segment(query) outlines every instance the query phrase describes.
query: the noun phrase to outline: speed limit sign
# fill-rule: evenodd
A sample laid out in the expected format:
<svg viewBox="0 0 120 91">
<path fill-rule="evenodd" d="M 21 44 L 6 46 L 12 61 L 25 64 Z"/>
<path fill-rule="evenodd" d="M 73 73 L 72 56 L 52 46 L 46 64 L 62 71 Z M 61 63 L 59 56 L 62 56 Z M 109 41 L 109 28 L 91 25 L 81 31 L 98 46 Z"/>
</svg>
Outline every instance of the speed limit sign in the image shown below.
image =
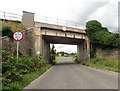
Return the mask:
<svg viewBox="0 0 120 91">
<path fill-rule="evenodd" d="M 13 35 L 13 39 L 17 42 L 21 41 L 23 38 L 23 32 L 19 31 L 16 31 Z"/>
<path fill-rule="evenodd" d="M 16 43 L 17 41 L 17 59 L 19 54 L 19 52 L 18 54 L 19 50 L 19 43 L 23 38 L 23 32 L 22 32 L 18 30 L 13 34 L 13 39 L 14 39 Z"/>
</svg>

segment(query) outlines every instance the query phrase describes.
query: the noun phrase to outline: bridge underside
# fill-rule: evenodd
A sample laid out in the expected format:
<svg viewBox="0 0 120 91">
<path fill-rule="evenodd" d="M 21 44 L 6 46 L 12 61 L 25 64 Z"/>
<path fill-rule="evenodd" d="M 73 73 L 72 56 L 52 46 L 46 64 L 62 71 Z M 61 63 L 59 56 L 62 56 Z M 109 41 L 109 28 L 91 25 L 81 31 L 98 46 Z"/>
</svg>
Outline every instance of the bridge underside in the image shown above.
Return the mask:
<svg viewBox="0 0 120 91">
<path fill-rule="evenodd" d="M 50 43 L 55 44 L 66 44 L 77 45 L 77 61 L 78 59 L 80 63 L 82 63 L 86 60 L 88 59 L 87 48 L 87 44 L 85 40 L 83 39 L 70 38 L 66 37 L 51 36 L 46 35 L 42 35 L 42 46 L 41 44 L 42 48 L 41 54 L 42 52 L 41 56 L 42 54 L 44 58 L 47 58 L 45 59 L 49 61 L 50 59 Z"/>
<path fill-rule="evenodd" d="M 46 35 L 48 36 L 44 35 L 41 37 L 46 41 L 50 43 L 57 44 L 67 44 L 78 45 L 84 41 L 83 39 L 78 39 L 74 38 L 62 37 L 54 36 L 50 36 Z"/>
</svg>

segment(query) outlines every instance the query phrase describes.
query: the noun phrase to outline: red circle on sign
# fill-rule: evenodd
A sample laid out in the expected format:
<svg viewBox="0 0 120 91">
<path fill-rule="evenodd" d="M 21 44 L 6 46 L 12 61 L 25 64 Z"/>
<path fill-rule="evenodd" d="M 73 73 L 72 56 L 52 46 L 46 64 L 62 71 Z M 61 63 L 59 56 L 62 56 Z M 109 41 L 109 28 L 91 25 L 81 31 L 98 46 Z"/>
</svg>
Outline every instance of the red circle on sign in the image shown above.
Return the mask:
<svg viewBox="0 0 120 91">
<path fill-rule="evenodd" d="M 17 30 L 17 31 L 13 33 L 13 37 L 14 41 L 18 42 L 22 40 L 23 38 L 23 32 L 22 32 L 19 30 Z"/>
<path fill-rule="evenodd" d="M 67 30 L 65 26 L 61 28 L 63 29 L 61 30 L 66 31 Z"/>
</svg>

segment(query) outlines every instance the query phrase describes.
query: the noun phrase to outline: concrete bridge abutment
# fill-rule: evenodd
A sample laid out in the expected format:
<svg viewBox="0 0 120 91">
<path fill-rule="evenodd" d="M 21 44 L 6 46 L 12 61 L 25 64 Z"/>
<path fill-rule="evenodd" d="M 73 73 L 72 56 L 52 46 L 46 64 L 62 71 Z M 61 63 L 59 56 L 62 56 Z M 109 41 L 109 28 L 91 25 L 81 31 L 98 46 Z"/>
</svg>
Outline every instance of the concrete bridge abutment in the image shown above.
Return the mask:
<svg viewBox="0 0 120 91">
<path fill-rule="evenodd" d="M 42 50 L 40 50 L 42 54 L 40 55 L 44 56 L 42 57 L 46 59 L 45 60 L 49 62 L 50 60 L 50 43 L 46 41 L 43 39 L 42 40 Z"/>
<path fill-rule="evenodd" d="M 82 42 L 78 45 L 77 46 L 77 60 L 80 62 L 78 63 L 84 64 L 88 59 L 89 61 L 89 45 L 88 40 L 83 40 L 83 42 Z"/>
<path fill-rule="evenodd" d="M 33 28 L 33 32 L 34 38 L 35 43 L 33 44 L 35 48 L 35 55 L 40 56 L 40 55 L 44 57 L 49 63 L 50 59 L 50 43 L 55 44 L 70 44 L 77 45 L 77 59 L 80 63 L 84 63 L 87 60 L 89 60 L 89 53 L 90 55 L 89 50 L 90 50 L 89 45 L 89 41 L 87 36 L 85 30 L 79 29 L 78 28 L 66 27 L 66 31 L 64 31 L 62 30 L 63 26 L 51 24 L 43 23 L 39 22 L 35 22 L 34 19 L 34 13 L 24 12 L 23 16 L 23 20 L 22 23 L 27 26 L 25 27 L 32 28 Z"/>
</svg>

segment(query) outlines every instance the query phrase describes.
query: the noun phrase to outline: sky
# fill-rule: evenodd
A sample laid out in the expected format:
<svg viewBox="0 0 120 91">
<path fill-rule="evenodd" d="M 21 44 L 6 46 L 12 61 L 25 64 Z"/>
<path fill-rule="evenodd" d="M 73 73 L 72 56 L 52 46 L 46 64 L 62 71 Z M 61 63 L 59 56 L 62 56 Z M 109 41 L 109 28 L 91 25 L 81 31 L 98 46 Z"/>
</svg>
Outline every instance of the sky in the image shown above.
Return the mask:
<svg viewBox="0 0 120 91">
<path fill-rule="evenodd" d="M 84 27 L 85 27 L 85 23 L 90 20 L 98 20 L 104 26 L 102 27 L 107 27 L 109 31 L 114 32 L 118 32 L 118 1 L 120 0 L 1 0 L 0 11 L 9 12 L 13 13 L 20 14 L 22 15 L 22 11 L 26 11 L 30 12 L 35 13 L 35 15 L 47 16 L 49 17 L 56 18 L 64 20 L 72 21 L 77 23 Z M 77 48 L 76 46 L 55 45 L 55 47 L 57 50 L 58 51 L 64 50 L 66 52 L 76 52 Z"/>
</svg>

